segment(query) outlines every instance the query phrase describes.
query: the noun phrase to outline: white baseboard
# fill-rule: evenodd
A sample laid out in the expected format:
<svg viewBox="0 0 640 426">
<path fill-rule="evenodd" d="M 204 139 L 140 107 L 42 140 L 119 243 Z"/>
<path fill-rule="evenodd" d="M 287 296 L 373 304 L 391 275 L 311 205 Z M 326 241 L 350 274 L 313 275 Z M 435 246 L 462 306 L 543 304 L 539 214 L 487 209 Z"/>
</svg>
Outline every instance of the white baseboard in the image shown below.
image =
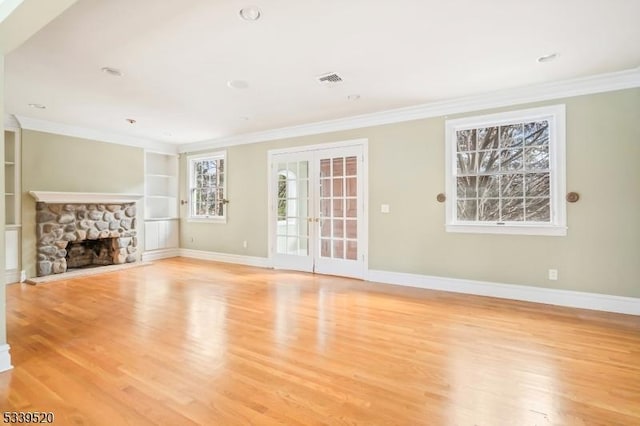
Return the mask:
<svg viewBox="0 0 640 426">
<path fill-rule="evenodd" d="M 2 344 L 4 345 L 0 345 L 0 372 L 8 371 L 14 367 L 11 364 L 11 359 L 9 351 L 10 351 L 10 346 L 7 344 Z"/>
<path fill-rule="evenodd" d="M 547 288 L 467 280 L 376 270 L 368 270 L 367 280 L 382 283 L 469 294 L 532 302 L 570 307 L 635 315 L 640 315 L 640 298 L 626 297 Z"/>
<path fill-rule="evenodd" d="M 367 281 L 437 290 L 515 300 L 594 310 L 634 315 L 640 315 L 640 298 L 626 297 L 602 294 L 510 284 L 487 282 L 396 272 L 376 270 L 369 270 L 366 274 Z M 186 249 L 182 248 L 149 252 L 144 252 L 143 260 L 151 260 L 179 256 L 190 258 L 269 268 L 271 264 L 268 258 Z"/>
<path fill-rule="evenodd" d="M 11 271 L 7 271 L 5 277 L 5 283 L 8 284 L 23 282 L 26 280 L 26 273 L 24 270 L 20 271 L 15 270 Z"/>
<path fill-rule="evenodd" d="M 165 249 L 149 251 L 143 252 L 142 257 L 142 261 L 151 261 L 180 256 L 180 250 L 182 249 L 176 248 L 172 248 L 170 249 Z"/>
<path fill-rule="evenodd" d="M 190 258 L 222 262 L 267 268 L 271 266 L 268 258 L 232 254 L 186 249 L 180 249 L 180 256 Z"/>
</svg>

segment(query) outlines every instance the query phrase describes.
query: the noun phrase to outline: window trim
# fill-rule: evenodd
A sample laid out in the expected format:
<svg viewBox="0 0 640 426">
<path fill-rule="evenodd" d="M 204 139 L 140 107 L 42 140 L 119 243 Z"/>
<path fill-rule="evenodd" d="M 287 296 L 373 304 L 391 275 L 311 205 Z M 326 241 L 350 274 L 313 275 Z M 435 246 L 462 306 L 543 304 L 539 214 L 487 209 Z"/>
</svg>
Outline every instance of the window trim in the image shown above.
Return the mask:
<svg viewBox="0 0 640 426">
<path fill-rule="evenodd" d="M 193 199 L 192 201 L 194 170 L 194 163 L 197 161 L 201 161 L 209 159 L 224 159 L 224 174 L 223 189 L 224 199 L 228 198 L 227 188 L 228 176 L 228 163 L 226 151 L 218 151 L 214 152 L 208 152 L 206 153 L 187 155 L 187 171 L 186 188 L 188 203 L 188 209 L 187 222 L 202 223 L 227 223 L 227 203 L 223 207 L 223 216 L 194 216 L 192 213 Z"/>
<path fill-rule="evenodd" d="M 566 143 L 565 104 L 511 111 L 485 115 L 460 118 L 445 121 L 445 182 L 447 195 L 446 200 L 446 219 L 445 224 L 446 232 L 494 234 L 565 236 L 567 232 L 566 219 L 566 204 L 564 198 L 566 191 Z M 549 121 L 550 188 L 551 216 L 551 223 L 545 224 L 507 222 L 503 224 L 482 222 L 458 221 L 457 216 L 457 188 L 455 175 L 457 155 L 456 132 L 460 130 L 523 122 L 544 119 Z"/>
</svg>

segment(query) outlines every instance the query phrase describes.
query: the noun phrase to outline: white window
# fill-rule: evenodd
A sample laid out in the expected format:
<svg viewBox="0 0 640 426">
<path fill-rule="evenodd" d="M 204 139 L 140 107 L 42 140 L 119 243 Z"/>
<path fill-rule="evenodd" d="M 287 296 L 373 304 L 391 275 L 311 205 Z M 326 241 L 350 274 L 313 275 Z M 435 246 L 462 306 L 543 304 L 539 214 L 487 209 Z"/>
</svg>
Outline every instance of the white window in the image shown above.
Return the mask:
<svg viewBox="0 0 640 426">
<path fill-rule="evenodd" d="M 227 199 L 226 188 L 226 176 L 227 168 L 225 151 L 224 152 L 213 153 L 188 157 L 189 175 L 189 218 L 193 220 L 197 220 L 223 222 L 226 220 Z"/>
<path fill-rule="evenodd" d="M 566 210 L 563 198 L 565 191 L 565 105 L 553 106 L 451 120 L 446 120 L 446 183 L 447 187 L 446 210 L 447 219 L 446 228 L 448 232 L 500 233 L 542 235 L 566 235 Z"/>
</svg>

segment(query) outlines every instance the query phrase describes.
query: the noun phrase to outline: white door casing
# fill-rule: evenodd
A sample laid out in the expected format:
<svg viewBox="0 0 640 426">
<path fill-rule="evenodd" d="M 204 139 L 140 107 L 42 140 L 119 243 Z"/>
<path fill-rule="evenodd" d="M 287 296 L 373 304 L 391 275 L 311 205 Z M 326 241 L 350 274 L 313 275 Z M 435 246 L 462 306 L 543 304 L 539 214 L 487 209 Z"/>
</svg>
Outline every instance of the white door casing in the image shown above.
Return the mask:
<svg viewBox="0 0 640 426">
<path fill-rule="evenodd" d="M 335 275 L 363 278 L 367 267 L 368 236 L 367 217 L 367 140 L 356 140 L 328 144 L 300 147 L 268 151 L 269 191 L 269 257 L 272 267 Z"/>
</svg>

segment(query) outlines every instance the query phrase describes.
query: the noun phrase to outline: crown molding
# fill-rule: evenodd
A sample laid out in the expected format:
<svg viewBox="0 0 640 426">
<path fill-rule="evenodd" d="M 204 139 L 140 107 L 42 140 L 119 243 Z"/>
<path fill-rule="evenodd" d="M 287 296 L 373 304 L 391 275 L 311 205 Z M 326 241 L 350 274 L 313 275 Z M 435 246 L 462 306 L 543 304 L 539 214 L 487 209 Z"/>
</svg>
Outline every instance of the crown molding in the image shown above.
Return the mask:
<svg viewBox="0 0 640 426">
<path fill-rule="evenodd" d="M 19 115 L 15 116 L 5 115 L 5 126 L 14 127 L 123 145 L 139 147 L 150 151 L 171 154 L 200 151 L 253 143 L 375 126 L 489 109 L 543 101 L 640 87 L 640 67 L 622 71 L 496 91 L 481 94 L 372 113 L 319 122 L 305 124 L 190 143 L 180 145 L 119 134 L 28 117 Z"/>
<path fill-rule="evenodd" d="M 605 92 L 640 87 L 640 67 L 629 70 L 552 82 L 490 92 L 481 94 L 373 113 L 320 122 L 282 128 L 180 145 L 178 148 L 179 152 L 190 152 L 295 137 L 368 127 L 414 120 L 515 105 Z"/>
<path fill-rule="evenodd" d="M 38 119 L 20 115 L 15 116 L 21 128 L 24 129 L 74 137 L 116 144 L 137 147 L 152 151 L 170 154 L 177 154 L 177 145 L 153 140 L 93 129 Z"/>
<path fill-rule="evenodd" d="M 8 114 L 4 114 L 4 128 L 19 129 L 20 127 L 20 123 L 16 120 L 15 116 Z"/>
<path fill-rule="evenodd" d="M 0 2 L 0 23 L 4 21 L 24 0 L 5 0 Z"/>
</svg>

